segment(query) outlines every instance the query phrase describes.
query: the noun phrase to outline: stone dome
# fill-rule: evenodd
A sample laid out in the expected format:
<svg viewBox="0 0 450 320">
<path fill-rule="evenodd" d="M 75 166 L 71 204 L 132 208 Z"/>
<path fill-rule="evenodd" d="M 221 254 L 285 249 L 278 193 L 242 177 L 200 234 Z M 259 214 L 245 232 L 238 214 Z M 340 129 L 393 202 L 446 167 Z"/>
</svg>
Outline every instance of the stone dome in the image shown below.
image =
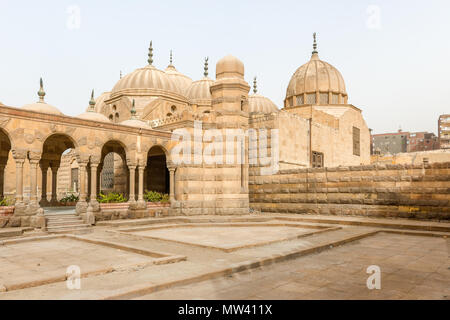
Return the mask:
<svg viewBox="0 0 450 320">
<path fill-rule="evenodd" d="M 249 113 L 258 114 L 265 114 L 277 112 L 279 111 L 278 107 L 268 98 L 257 93 L 257 85 L 256 76 L 253 81 L 253 94 L 248 96 L 248 111 Z"/>
<path fill-rule="evenodd" d="M 176 84 L 167 73 L 156 68 L 152 65 L 150 65 L 138 69 L 120 79 L 113 88 L 111 94 L 111 98 L 121 93 L 147 93 L 151 94 L 168 93 L 174 93 L 182 95 L 183 93 L 181 89 Z"/>
<path fill-rule="evenodd" d="M 94 111 L 98 113 L 102 113 L 107 105 L 105 104 L 105 100 L 108 100 L 110 97 L 111 92 L 105 92 L 95 99 L 95 104 Z M 87 111 L 89 110 L 89 106 L 86 110 Z"/>
<path fill-rule="evenodd" d="M 38 91 L 39 101 L 34 103 L 28 104 L 23 106 L 22 109 L 37 112 L 49 114 L 59 115 L 63 115 L 63 113 L 59 111 L 59 109 L 51 105 L 46 103 L 44 100 L 44 98 L 46 94 L 43 88 L 43 82 L 41 77 L 40 82 L 40 90 Z"/>
<path fill-rule="evenodd" d="M 347 100 L 347 94 L 344 80 L 340 72 L 330 64 L 324 61 L 320 60 L 318 53 L 316 50 L 317 46 L 314 34 L 314 49 L 310 61 L 298 68 L 291 78 L 286 93 L 285 106 L 294 106 L 308 104 L 344 104 Z"/>
<path fill-rule="evenodd" d="M 92 111 L 87 111 L 77 116 L 77 118 L 78 118 L 95 121 L 100 122 L 110 122 L 110 121 L 105 115 Z"/>
<path fill-rule="evenodd" d="M 131 118 L 127 120 L 120 122 L 119 124 L 133 127 L 138 128 L 148 129 L 152 129 L 150 125 L 149 125 L 144 121 L 140 120 L 136 115 L 135 100 L 133 99 L 132 103 L 132 107 L 130 112 L 131 114 Z"/>
<path fill-rule="evenodd" d="M 227 78 L 236 78 L 234 77 L 243 78 L 244 76 L 244 64 L 237 58 L 231 55 L 228 55 L 218 61 L 216 65 L 216 79 Z"/>
<path fill-rule="evenodd" d="M 190 103 L 197 104 L 210 104 L 212 98 L 210 90 L 211 86 L 215 81 L 207 77 L 205 77 L 200 80 L 195 81 L 187 88 L 186 92 L 186 96 Z"/>
<path fill-rule="evenodd" d="M 91 94 L 91 98 L 89 102 L 89 106 L 87 110 L 83 113 L 77 116 L 77 118 L 78 118 L 100 122 L 110 122 L 110 120 L 104 115 L 100 113 L 96 112 L 95 108 L 96 106 L 96 102 L 94 99 L 94 89 Z"/>
<path fill-rule="evenodd" d="M 253 94 L 248 96 L 248 112 L 250 113 L 261 114 L 265 114 L 277 112 L 279 111 L 278 107 L 268 98 L 259 94 Z"/>
<path fill-rule="evenodd" d="M 165 72 L 170 79 L 174 82 L 181 91 L 183 93 L 185 93 L 187 89 L 191 84 L 193 82 L 192 79 L 185 75 L 181 73 L 171 64 L 165 69 Z"/>
<path fill-rule="evenodd" d="M 150 125 L 143 121 L 138 119 L 128 119 L 130 120 L 126 120 L 119 123 L 121 125 L 131 126 L 131 127 L 147 129 L 152 129 Z"/>
<path fill-rule="evenodd" d="M 59 115 L 63 115 L 63 113 L 61 112 L 55 107 L 51 105 L 44 102 L 38 102 L 29 104 L 23 106 L 22 109 L 32 111 L 50 114 Z"/>
</svg>

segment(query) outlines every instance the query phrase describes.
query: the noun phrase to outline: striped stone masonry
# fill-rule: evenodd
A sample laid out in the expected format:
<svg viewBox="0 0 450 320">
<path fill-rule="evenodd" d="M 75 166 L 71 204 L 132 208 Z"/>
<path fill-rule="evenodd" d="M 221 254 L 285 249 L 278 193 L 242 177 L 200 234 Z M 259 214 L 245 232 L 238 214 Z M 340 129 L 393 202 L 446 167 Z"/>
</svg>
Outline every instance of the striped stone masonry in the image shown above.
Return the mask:
<svg viewBox="0 0 450 320">
<path fill-rule="evenodd" d="M 450 220 L 450 162 L 416 165 L 378 165 L 344 166 L 329 168 L 318 168 L 283 170 L 277 174 L 268 176 L 259 176 L 259 168 L 255 167 L 250 169 L 249 186 L 250 207 L 263 212 L 318 214 L 345 215 L 354 215 L 374 217 L 393 217 L 440 220 Z"/>
</svg>

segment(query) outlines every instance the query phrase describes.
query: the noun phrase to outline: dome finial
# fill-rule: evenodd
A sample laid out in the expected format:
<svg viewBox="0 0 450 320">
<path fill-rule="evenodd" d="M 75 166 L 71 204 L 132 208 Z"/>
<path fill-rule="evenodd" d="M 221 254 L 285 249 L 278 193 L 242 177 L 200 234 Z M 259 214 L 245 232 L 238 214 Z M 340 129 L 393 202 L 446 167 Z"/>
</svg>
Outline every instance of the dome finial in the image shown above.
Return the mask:
<svg viewBox="0 0 450 320">
<path fill-rule="evenodd" d="M 207 57 L 205 58 L 204 67 L 204 77 L 207 77 L 208 75 L 208 63 L 209 57 Z"/>
<path fill-rule="evenodd" d="M 173 54 L 171 49 L 170 52 L 170 62 L 169 66 L 172 66 L 173 64 Z"/>
<path fill-rule="evenodd" d="M 46 94 L 43 87 L 43 81 L 41 76 L 40 81 L 40 90 L 38 91 L 39 101 L 40 102 L 44 102 L 44 97 Z"/>
<path fill-rule="evenodd" d="M 120 79 L 122 79 L 122 71 L 120 69 Z"/>
<path fill-rule="evenodd" d="M 253 91 L 255 95 L 257 92 L 257 78 L 255 75 L 253 82 Z"/>
<path fill-rule="evenodd" d="M 148 61 L 149 65 L 152 65 L 153 61 L 153 52 L 152 41 L 150 41 L 149 51 L 148 56 L 149 57 Z"/>
<path fill-rule="evenodd" d="M 133 99 L 132 103 L 132 107 L 130 112 L 131 114 L 131 119 L 136 119 L 136 114 L 135 103 L 135 99 Z"/>
<path fill-rule="evenodd" d="M 94 112 L 95 101 L 94 96 L 94 88 L 91 93 L 91 98 L 89 102 L 89 110 L 87 111 Z"/>
<path fill-rule="evenodd" d="M 316 54 L 318 53 L 317 48 L 316 33 L 315 31 L 313 34 L 313 50 L 312 54 Z"/>
</svg>

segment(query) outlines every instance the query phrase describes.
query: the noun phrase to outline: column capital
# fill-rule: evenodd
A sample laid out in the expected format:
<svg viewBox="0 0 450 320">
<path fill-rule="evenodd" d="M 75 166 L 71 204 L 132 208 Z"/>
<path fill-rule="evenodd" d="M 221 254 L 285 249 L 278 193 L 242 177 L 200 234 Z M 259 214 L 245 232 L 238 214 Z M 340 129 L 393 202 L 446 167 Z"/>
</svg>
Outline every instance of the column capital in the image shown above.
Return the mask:
<svg viewBox="0 0 450 320">
<path fill-rule="evenodd" d="M 101 160 L 101 156 L 99 155 L 91 155 L 90 158 L 90 162 L 89 160 L 91 167 L 92 165 L 96 165 L 98 166 L 100 164 Z"/>
<path fill-rule="evenodd" d="M 15 159 L 17 163 L 17 161 L 20 160 L 24 161 L 26 159 L 27 155 L 27 150 L 23 149 L 12 149 L 11 151 L 14 159 Z"/>
<path fill-rule="evenodd" d="M 31 151 L 29 151 L 28 156 L 30 163 L 34 163 L 33 164 L 36 162 L 37 164 L 41 159 L 41 152 L 33 150 Z"/>
</svg>

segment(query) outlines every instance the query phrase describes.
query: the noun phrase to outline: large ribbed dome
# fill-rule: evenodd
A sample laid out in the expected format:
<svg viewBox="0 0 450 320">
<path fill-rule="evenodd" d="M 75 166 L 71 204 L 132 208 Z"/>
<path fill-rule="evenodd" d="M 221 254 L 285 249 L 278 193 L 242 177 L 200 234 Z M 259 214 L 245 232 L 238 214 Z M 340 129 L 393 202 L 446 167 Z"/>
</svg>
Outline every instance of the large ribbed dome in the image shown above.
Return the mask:
<svg viewBox="0 0 450 320">
<path fill-rule="evenodd" d="M 317 45 L 314 38 L 314 50 L 310 61 L 300 67 L 296 70 L 289 83 L 286 94 L 286 106 L 293 106 L 307 104 L 342 104 L 346 102 L 347 96 L 344 80 L 340 72 L 330 64 L 319 59 L 318 52 L 316 51 Z"/>
<path fill-rule="evenodd" d="M 182 90 L 174 82 L 165 72 L 158 69 L 151 65 L 149 65 L 143 68 L 140 68 L 120 79 L 116 84 L 112 90 L 111 97 L 113 97 L 121 93 L 162 93 L 167 92 L 172 93 L 183 94 Z"/>
<path fill-rule="evenodd" d="M 185 75 L 181 73 L 171 64 L 165 69 L 165 72 L 170 79 L 174 82 L 181 91 L 181 92 L 185 93 L 187 89 L 190 85 L 192 83 L 192 79 Z"/>
</svg>

